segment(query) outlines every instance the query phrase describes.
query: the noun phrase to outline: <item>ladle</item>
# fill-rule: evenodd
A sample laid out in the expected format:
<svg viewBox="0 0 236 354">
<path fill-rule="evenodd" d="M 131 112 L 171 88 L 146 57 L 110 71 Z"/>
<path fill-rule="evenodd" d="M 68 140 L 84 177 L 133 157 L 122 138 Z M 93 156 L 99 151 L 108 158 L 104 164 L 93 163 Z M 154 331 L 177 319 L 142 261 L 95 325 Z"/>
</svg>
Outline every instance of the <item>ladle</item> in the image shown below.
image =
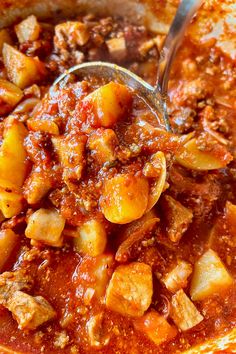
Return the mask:
<svg viewBox="0 0 236 354">
<path fill-rule="evenodd" d="M 115 80 L 133 89 L 146 103 L 158 119 L 159 124 L 164 126 L 167 131 L 171 131 L 170 125 L 166 108 L 167 94 L 169 75 L 172 63 L 178 48 L 184 35 L 185 30 L 191 19 L 203 1 L 201 0 L 182 0 L 178 8 L 175 16 L 165 40 L 160 56 L 158 64 L 158 76 L 156 84 L 154 87 L 149 84 L 132 72 L 122 67 L 112 63 L 96 61 L 80 64 L 72 67 L 56 79 L 53 86 L 57 85 L 63 81 L 68 75 L 73 74 L 79 77 L 79 79 L 83 79 L 92 75 L 98 78 L 103 78 L 110 81 Z"/>
</svg>

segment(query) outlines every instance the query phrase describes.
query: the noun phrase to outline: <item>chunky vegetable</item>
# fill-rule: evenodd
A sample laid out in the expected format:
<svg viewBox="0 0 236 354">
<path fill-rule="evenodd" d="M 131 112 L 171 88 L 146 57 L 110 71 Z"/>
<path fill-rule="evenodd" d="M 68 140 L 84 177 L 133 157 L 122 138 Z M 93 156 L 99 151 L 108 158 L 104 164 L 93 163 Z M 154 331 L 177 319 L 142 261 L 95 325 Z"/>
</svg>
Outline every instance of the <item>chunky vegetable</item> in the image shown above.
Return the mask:
<svg viewBox="0 0 236 354">
<path fill-rule="evenodd" d="M 41 29 L 36 17 L 33 15 L 32 15 L 28 17 L 15 26 L 15 31 L 17 36 L 20 43 L 23 43 L 27 41 L 34 41 L 38 39 L 39 37 L 40 31 Z"/>
<path fill-rule="evenodd" d="M 103 253 L 105 249 L 106 245 L 107 239 L 106 231 L 104 226 L 101 222 L 92 219 L 86 222 L 80 227 L 79 232 L 79 236 L 75 238 L 74 239 L 74 247 L 77 252 L 91 256 L 97 256 Z"/>
<path fill-rule="evenodd" d="M 120 119 L 127 115 L 132 101 L 132 95 L 128 88 L 125 86 L 114 82 L 110 82 L 109 84 L 102 86 L 87 96 L 84 101 L 84 105 L 90 106 L 93 111 L 95 118 L 94 126 L 110 127 L 114 124 Z"/>
<path fill-rule="evenodd" d="M 2 55 L 2 51 L 4 43 L 6 43 L 11 44 L 12 42 L 11 36 L 10 35 L 7 29 L 1 29 L 0 32 L 0 55 Z"/>
<path fill-rule="evenodd" d="M 195 264 L 194 267 L 193 277 L 191 282 L 190 293 L 191 297 L 193 301 L 197 301 L 202 300 L 209 296 L 213 295 L 215 293 L 220 293 L 226 288 L 232 285 L 233 281 L 232 277 L 228 272 L 226 268 L 216 252 L 210 249 L 205 252 Z"/>
<path fill-rule="evenodd" d="M 8 229 L 0 231 L 0 272 L 7 261 L 18 242 L 18 235 L 14 233 L 11 229 Z"/>
<path fill-rule="evenodd" d="M 146 210 L 148 202 L 149 192 L 149 186 L 146 178 L 133 175 L 129 174 L 120 174 L 105 182 L 100 204 L 103 213 L 107 220 L 114 223 L 121 224 L 125 224 L 140 218 Z"/>
<path fill-rule="evenodd" d="M 25 231 L 25 236 L 35 241 L 38 241 L 51 246 L 58 247 L 62 246 L 63 241 L 62 232 L 64 228 L 65 224 L 65 220 L 56 210 L 52 209 L 48 209 L 40 208 L 31 215 L 28 220 L 27 227 Z"/>
<path fill-rule="evenodd" d="M 5 67 L 6 67 L 8 76 L 11 82 L 12 82 L 17 86 L 22 89 L 44 78 L 46 71 L 43 63 L 37 58 L 32 58 L 27 56 L 23 54 L 13 47 L 5 43 L 3 46 L 3 59 Z"/>
<path fill-rule="evenodd" d="M 99 164 L 110 163 L 114 162 L 116 159 L 116 154 L 115 150 L 118 145 L 118 140 L 115 133 L 112 129 L 103 129 L 101 128 L 94 132 L 89 136 L 88 142 L 88 146 L 91 151 L 92 156 Z"/>
<path fill-rule="evenodd" d="M 9 112 L 13 108 L 17 105 L 17 103 L 21 100 L 23 96 L 23 92 L 18 87 L 6 80 L 0 79 L 0 99 L 1 105 L 0 110 L 0 114 L 4 114 Z"/>
</svg>

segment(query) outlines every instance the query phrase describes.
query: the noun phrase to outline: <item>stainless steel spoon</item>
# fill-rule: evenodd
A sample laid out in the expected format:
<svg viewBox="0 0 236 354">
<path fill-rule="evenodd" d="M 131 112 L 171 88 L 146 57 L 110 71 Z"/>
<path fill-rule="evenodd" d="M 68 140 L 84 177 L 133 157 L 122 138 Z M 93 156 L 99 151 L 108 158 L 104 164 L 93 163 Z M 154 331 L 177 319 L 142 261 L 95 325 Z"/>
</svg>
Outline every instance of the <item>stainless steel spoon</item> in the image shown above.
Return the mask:
<svg viewBox="0 0 236 354">
<path fill-rule="evenodd" d="M 126 85 L 136 91 L 138 94 L 145 102 L 158 119 L 158 123 L 164 127 L 167 131 L 171 131 L 171 130 L 166 107 L 167 93 L 169 75 L 172 63 L 178 48 L 184 35 L 185 30 L 192 17 L 203 2 L 203 0 L 182 0 L 178 8 L 175 16 L 165 40 L 158 64 L 158 76 L 156 85 L 154 87 L 145 82 L 144 80 L 130 71 L 118 65 L 105 62 L 89 62 L 77 65 L 72 67 L 56 79 L 53 86 L 57 85 L 63 81 L 68 75 L 73 74 L 77 76 L 81 79 L 92 75 L 98 78 L 103 78 L 110 81 L 115 80 Z"/>
</svg>

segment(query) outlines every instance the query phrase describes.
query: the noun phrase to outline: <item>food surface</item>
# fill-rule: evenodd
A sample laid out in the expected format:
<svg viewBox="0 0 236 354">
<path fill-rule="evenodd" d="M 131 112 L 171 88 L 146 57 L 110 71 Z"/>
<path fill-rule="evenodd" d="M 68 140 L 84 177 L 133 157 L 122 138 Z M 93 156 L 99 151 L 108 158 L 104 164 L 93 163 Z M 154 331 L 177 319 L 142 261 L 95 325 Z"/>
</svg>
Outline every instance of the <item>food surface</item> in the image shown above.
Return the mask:
<svg viewBox="0 0 236 354">
<path fill-rule="evenodd" d="M 229 332 L 236 324 L 236 122 L 236 78 L 235 59 L 232 51 L 222 50 L 220 43 L 203 33 L 200 37 L 198 21 L 194 20 L 176 58 L 170 78 L 168 111 L 173 132 L 166 132 L 138 93 L 120 83 L 118 79 L 108 83 L 90 76 L 81 81 L 71 74 L 61 83 L 50 88 L 57 77 L 73 65 L 88 61 L 101 60 L 115 62 L 132 70 L 150 83 L 154 83 L 157 70 L 156 64 L 165 35 L 150 32 L 143 26 L 130 24 L 128 20 L 114 17 L 98 18 L 90 13 L 80 17 L 43 22 L 32 15 L 8 28 L 0 29 L 0 220 L 0 352 L 22 353 L 123 354 L 180 353 L 195 345 Z M 203 23 L 207 12 L 206 7 L 198 17 Z"/>
</svg>

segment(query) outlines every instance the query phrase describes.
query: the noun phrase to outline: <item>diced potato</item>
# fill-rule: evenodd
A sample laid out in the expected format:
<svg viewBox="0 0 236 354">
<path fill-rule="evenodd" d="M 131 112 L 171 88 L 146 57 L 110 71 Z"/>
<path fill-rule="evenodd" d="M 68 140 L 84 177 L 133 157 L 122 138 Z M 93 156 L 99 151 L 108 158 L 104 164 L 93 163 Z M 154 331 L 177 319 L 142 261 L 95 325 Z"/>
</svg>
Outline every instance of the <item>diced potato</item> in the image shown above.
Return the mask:
<svg viewBox="0 0 236 354">
<path fill-rule="evenodd" d="M 131 104 L 132 100 L 132 95 L 129 89 L 125 86 L 114 82 L 111 82 L 99 88 L 87 96 L 84 100 L 84 105 L 90 104 L 96 119 L 95 126 L 110 127 L 115 124 L 118 120 L 122 118 L 127 114 Z"/>
<path fill-rule="evenodd" d="M 0 55 L 2 55 L 2 51 L 4 43 L 6 43 L 11 44 L 12 42 L 12 40 L 9 33 L 6 29 L 1 29 L 0 32 Z"/>
<path fill-rule="evenodd" d="M 63 23 L 62 23 L 55 26 L 55 35 L 54 42 L 56 47 L 66 49 L 65 46 L 69 46 L 69 47 L 74 49 L 78 46 L 82 46 L 84 45 L 88 42 L 90 35 L 87 27 L 84 23 L 77 21 L 68 21 Z"/>
<path fill-rule="evenodd" d="M 24 195 L 26 199 L 29 204 L 35 204 L 39 202 L 48 192 L 52 186 L 52 185 L 51 181 L 49 177 L 46 173 L 42 171 L 40 172 L 32 171 L 30 175 L 26 181 L 24 185 Z"/>
<path fill-rule="evenodd" d="M 192 272 L 192 266 L 191 264 L 181 260 L 177 264 L 171 271 L 162 278 L 162 281 L 168 290 L 174 293 L 178 290 L 187 286 L 187 280 L 190 275 Z"/>
<path fill-rule="evenodd" d="M 207 170 L 211 170 L 223 168 L 232 160 L 232 156 L 229 153 L 223 158 L 207 151 L 203 151 L 198 148 L 196 137 L 186 142 L 175 157 L 177 162 L 181 165 L 185 167 L 190 169 L 203 171 Z"/>
<path fill-rule="evenodd" d="M 162 206 L 164 214 L 166 219 L 167 225 L 167 232 L 169 237 L 172 242 L 178 242 L 181 238 L 184 233 L 187 229 L 192 221 L 193 215 L 192 211 L 185 207 L 179 202 L 175 200 L 175 199 L 168 195 L 165 195 L 165 196 L 162 201 Z"/>
<path fill-rule="evenodd" d="M 93 219 L 86 222 L 80 227 L 79 232 L 79 237 L 75 238 L 74 239 L 74 247 L 77 252 L 91 256 L 95 257 L 103 253 L 105 249 L 106 245 L 107 239 L 106 231 L 104 225 L 100 222 L 96 220 Z"/>
<path fill-rule="evenodd" d="M 171 316 L 177 327 L 183 331 L 189 330 L 190 329 L 198 324 L 204 319 L 193 303 L 184 292 L 181 288 L 175 295 L 173 295 L 171 302 Z"/>
<path fill-rule="evenodd" d="M 33 84 L 39 80 L 42 80 L 46 74 L 46 70 L 44 64 L 37 58 L 32 58 L 25 55 L 10 45 L 5 43 L 3 46 L 3 61 L 6 68 L 9 79 L 13 83 L 20 88 L 24 88 Z"/>
<path fill-rule="evenodd" d="M 148 202 L 149 192 L 149 187 L 147 179 L 143 177 L 140 177 L 129 174 L 120 174 L 110 179 L 105 181 L 101 199 L 100 202 L 101 209 L 106 219 L 113 223 L 121 224 L 125 224 L 140 218 L 146 210 Z"/>
<path fill-rule="evenodd" d="M 111 310 L 119 313 L 126 316 L 138 317 L 143 315 L 144 313 L 149 307 L 151 303 L 153 291 L 152 274 L 151 267 L 143 263 L 134 262 L 127 265 L 122 265 L 117 267 L 113 274 L 107 289 L 106 296 L 106 306 Z"/>
<path fill-rule="evenodd" d="M 110 337 L 109 335 L 105 335 L 104 333 L 106 330 L 103 325 L 103 313 L 100 313 L 91 317 L 89 320 L 86 325 L 88 336 L 89 342 L 92 347 L 101 348 L 102 348 L 109 343 Z"/>
<path fill-rule="evenodd" d="M 59 129 L 57 124 L 52 120 L 47 119 L 49 120 L 33 119 L 33 118 L 27 120 L 27 126 L 29 130 L 36 131 L 40 131 L 46 133 L 47 133 L 54 135 L 59 135 Z"/>
<path fill-rule="evenodd" d="M 15 31 L 17 36 L 20 43 L 23 43 L 27 41 L 35 41 L 39 38 L 40 30 L 40 26 L 38 22 L 36 17 L 34 15 L 30 15 L 32 16 L 29 16 L 18 24 L 19 25 L 15 25 Z"/>
<path fill-rule="evenodd" d="M 121 38 L 113 38 L 106 41 L 107 46 L 111 57 L 117 61 L 123 60 L 126 57 L 127 53 L 126 42 L 124 37 L 119 37 Z"/>
<path fill-rule="evenodd" d="M 62 234 L 65 224 L 65 219 L 54 209 L 48 209 L 40 208 L 30 216 L 28 220 L 27 227 L 25 231 L 25 236 L 33 240 L 38 241 L 51 246 L 58 247 L 62 246 L 63 240 Z"/>
<path fill-rule="evenodd" d="M 96 131 L 89 136 L 88 142 L 88 146 L 91 151 L 92 155 L 99 164 L 103 164 L 107 162 L 111 163 L 116 160 L 116 156 L 115 149 L 118 144 L 118 140 L 116 135 L 114 131 L 111 129 L 103 129 L 101 128 Z"/>
<path fill-rule="evenodd" d="M 219 293 L 223 290 L 233 284 L 233 279 L 227 270 L 225 266 L 219 257 L 216 252 L 210 249 L 205 252 L 195 264 L 194 269 L 190 290 L 190 294 L 193 301 L 197 301 L 202 300 L 209 296 L 213 295 L 215 293 Z"/>
<path fill-rule="evenodd" d="M 152 341 L 157 345 L 159 345 L 164 342 L 170 341 L 172 339 L 176 336 L 178 332 L 175 326 L 171 326 L 163 316 L 162 316 L 154 310 L 152 310 L 148 312 L 143 316 L 137 319 L 135 319 L 134 324 L 135 329 L 136 329 L 141 332 L 148 336 L 148 338 Z"/>
<path fill-rule="evenodd" d="M 158 177 L 150 189 L 150 193 L 146 212 L 147 211 L 151 210 L 153 207 L 158 201 L 164 188 L 166 180 L 166 161 L 164 153 L 160 151 L 153 155 L 153 156 L 151 160 L 151 166 L 152 164 L 154 170 L 158 171 Z"/>
<path fill-rule="evenodd" d="M 23 209 L 24 203 L 23 205 L 24 198 L 23 200 L 23 195 L 17 191 L 12 189 L 9 189 L 9 187 L 2 187 L 0 184 L 0 209 L 2 213 L 5 218 L 10 218 L 14 216 L 19 214 Z"/>
<path fill-rule="evenodd" d="M 10 118 L 6 123 L 4 133 L 4 137 L 2 145 L 0 149 L 0 179 L 7 181 L 13 184 L 16 188 L 21 187 L 24 181 L 26 175 L 27 165 L 26 159 L 27 155 L 24 146 L 24 140 L 27 134 L 27 130 L 22 123 L 15 119 Z"/>
<path fill-rule="evenodd" d="M 11 229 L 8 229 L 0 231 L 0 272 L 1 272 L 4 265 L 10 256 L 17 243 L 18 239 L 18 235 L 16 235 Z"/>
<path fill-rule="evenodd" d="M 23 94 L 22 90 L 10 82 L 6 80 L 2 79 L 0 79 L 0 100 L 1 100 L 6 103 L 12 108 L 22 99 L 23 95 Z"/>
<path fill-rule="evenodd" d="M 225 212 L 225 219 L 227 226 L 227 228 L 231 236 L 235 241 L 236 239 L 236 205 L 231 203 L 232 202 L 227 201 L 226 203 Z"/>
</svg>

